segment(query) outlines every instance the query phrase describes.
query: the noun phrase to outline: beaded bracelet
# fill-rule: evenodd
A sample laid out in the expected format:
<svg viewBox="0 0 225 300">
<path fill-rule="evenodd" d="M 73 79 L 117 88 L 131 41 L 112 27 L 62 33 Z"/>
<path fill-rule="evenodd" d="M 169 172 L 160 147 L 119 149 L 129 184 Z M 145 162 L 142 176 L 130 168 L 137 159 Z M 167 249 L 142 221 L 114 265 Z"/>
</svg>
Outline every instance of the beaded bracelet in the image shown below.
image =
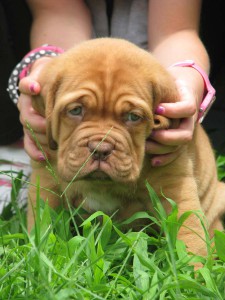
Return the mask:
<svg viewBox="0 0 225 300">
<path fill-rule="evenodd" d="M 28 75 L 33 62 L 34 62 L 39 59 L 39 58 L 48 56 L 50 57 L 54 57 L 64 52 L 64 50 L 60 48 L 53 46 L 48 45 L 44 45 L 31 51 L 24 57 L 20 63 L 18 63 L 12 72 L 9 78 L 7 91 L 8 91 L 10 97 L 15 104 L 17 104 L 18 98 L 19 97 L 18 90 L 18 84 L 20 80 Z"/>
</svg>

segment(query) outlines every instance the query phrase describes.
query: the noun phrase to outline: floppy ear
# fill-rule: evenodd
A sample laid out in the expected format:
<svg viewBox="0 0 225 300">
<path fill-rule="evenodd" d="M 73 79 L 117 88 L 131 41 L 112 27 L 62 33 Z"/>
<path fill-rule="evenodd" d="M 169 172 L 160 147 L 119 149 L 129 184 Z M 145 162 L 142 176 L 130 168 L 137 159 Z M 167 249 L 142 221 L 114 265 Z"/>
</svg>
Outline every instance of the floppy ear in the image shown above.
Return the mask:
<svg viewBox="0 0 225 300">
<path fill-rule="evenodd" d="M 153 108 L 156 108 L 159 104 L 160 103 L 177 102 L 179 98 L 179 94 L 176 86 L 175 81 L 168 71 L 162 67 L 156 72 L 156 73 L 152 80 L 153 88 Z"/>
<path fill-rule="evenodd" d="M 155 114 L 154 117 L 154 124 L 153 129 L 155 130 L 162 129 L 166 129 L 170 128 L 171 124 L 171 120 L 170 119 L 160 115 Z"/>
<path fill-rule="evenodd" d="M 32 105 L 35 110 L 41 115 L 46 118 L 46 130 L 48 141 L 49 148 L 52 150 L 57 150 L 58 144 L 57 146 L 57 142 L 53 139 L 52 132 L 52 124 L 51 117 L 53 109 L 55 104 L 55 100 L 56 94 L 60 84 L 61 78 L 55 76 L 54 81 L 46 82 L 42 85 L 42 90 L 40 95 L 34 96 L 32 98 Z"/>
<path fill-rule="evenodd" d="M 178 128 L 180 121 L 179 119 L 170 119 L 164 116 L 159 115 L 155 114 L 154 115 L 154 124 L 153 128 L 154 130 L 165 129 L 173 129 Z"/>
<path fill-rule="evenodd" d="M 154 112 L 156 108 L 160 103 L 177 102 L 179 98 L 179 96 L 175 82 L 171 75 L 167 72 L 167 70 L 162 67 L 158 71 L 154 77 L 153 82 L 153 112 Z M 154 114 L 154 129 L 162 129 L 177 128 L 180 122 L 180 120 L 176 119 L 170 119 L 164 116 Z"/>
</svg>

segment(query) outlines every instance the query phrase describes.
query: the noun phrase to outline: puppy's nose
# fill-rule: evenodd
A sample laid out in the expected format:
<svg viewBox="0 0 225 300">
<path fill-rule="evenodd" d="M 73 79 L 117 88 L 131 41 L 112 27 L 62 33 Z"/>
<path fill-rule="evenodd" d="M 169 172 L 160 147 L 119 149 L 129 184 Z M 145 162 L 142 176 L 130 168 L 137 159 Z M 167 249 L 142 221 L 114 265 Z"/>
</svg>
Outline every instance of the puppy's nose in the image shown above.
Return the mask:
<svg viewBox="0 0 225 300">
<path fill-rule="evenodd" d="M 111 154 L 114 147 L 111 143 L 105 142 L 100 142 L 90 141 L 89 140 L 88 145 L 89 150 L 91 153 L 94 152 L 92 158 L 95 160 L 106 160 Z"/>
</svg>

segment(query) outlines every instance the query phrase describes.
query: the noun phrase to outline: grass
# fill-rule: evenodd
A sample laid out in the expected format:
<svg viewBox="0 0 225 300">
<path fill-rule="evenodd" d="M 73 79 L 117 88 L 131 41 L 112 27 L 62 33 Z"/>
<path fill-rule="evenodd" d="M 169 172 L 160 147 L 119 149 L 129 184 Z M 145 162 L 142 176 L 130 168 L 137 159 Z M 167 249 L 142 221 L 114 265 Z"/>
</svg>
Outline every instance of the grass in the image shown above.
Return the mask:
<svg viewBox="0 0 225 300">
<path fill-rule="evenodd" d="M 121 225 L 113 222 L 111 217 L 100 211 L 95 213 L 78 225 L 77 220 L 80 214 L 79 209 L 60 210 L 53 210 L 41 200 L 37 191 L 37 216 L 35 228 L 29 236 L 26 229 L 26 216 L 25 209 L 20 209 L 17 205 L 17 198 L 21 183 L 21 173 L 12 179 L 13 185 L 11 196 L 11 202 L 5 209 L 0 218 L 0 299 L 31 299 L 54 300 L 75 299 L 79 300 L 110 299 L 152 300 L 157 299 L 186 299 L 190 300 L 199 299 L 206 299 L 221 300 L 225 299 L 225 233 L 216 231 L 214 241 L 216 246 L 212 249 L 208 248 L 208 257 L 195 256 L 187 253 L 184 243 L 177 239 L 177 233 L 181 225 L 191 212 L 187 212 L 178 219 L 177 206 L 172 200 L 168 199 L 172 208 L 170 215 L 166 214 L 157 196 L 147 182 L 146 186 L 155 209 L 154 216 L 146 212 L 136 213 L 127 223 L 139 218 L 148 218 L 151 225 L 156 224 L 161 229 L 158 234 L 149 226 L 138 232 L 131 231 L 122 232 Z M 217 160 L 219 179 L 225 179 L 225 158 L 220 156 Z M 195 272 L 192 263 L 198 261 L 202 262 L 204 267 Z M 211 242 L 206 232 L 206 243 L 208 246 Z"/>
</svg>

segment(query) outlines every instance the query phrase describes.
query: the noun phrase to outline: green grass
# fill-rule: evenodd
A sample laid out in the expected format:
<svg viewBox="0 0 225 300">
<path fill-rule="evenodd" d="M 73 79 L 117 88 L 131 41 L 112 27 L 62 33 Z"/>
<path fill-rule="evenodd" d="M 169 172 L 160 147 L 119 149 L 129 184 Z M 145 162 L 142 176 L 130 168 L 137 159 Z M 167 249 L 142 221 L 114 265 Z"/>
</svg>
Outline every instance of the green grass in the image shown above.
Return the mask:
<svg viewBox="0 0 225 300">
<path fill-rule="evenodd" d="M 177 206 L 172 200 L 168 199 L 172 208 L 170 215 L 166 214 L 157 196 L 147 183 L 147 187 L 155 210 L 154 216 L 146 212 L 141 212 L 133 216 L 127 223 L 140 218 L 148 218 L 150 225 L 157 224 L 161 230 L 158 234 L 149 226 L 138 232 L 130 231 L 124 233 L 121 229 L 121 224 L 114 223 L 110 217 L 101 212 L 97 212 L 78 224 L 80 211 L 72 209 L 55 211 L 42 201 L 37 192 L 37 211 L 36 226 L 29 236 L 26 229 L 26 216 L 25 209 L 19 209 L 17 205 L 17 197 L 21 184 L 21 173 L 14 179 L 10 204 L 5 209 L 0 218 L 0 299 L 39 299 L 43 300 L 86 299 L 129 299 L 133 300 L 140 299 L 146 300 L 163 299 L 189 299 L 187 300 L 202 299 L 225 300 L 225 233 L 217 231 L 215 233 L 215 245 L 213 249 L 208 248 L 208 257 L 195 256 L 187 253 L 184 243 L 177 239 L 177 233 L 181 225 L 191 212 L 187 212 L 178 219 Z M 218 172 L 221 180 L 225 175 L 225 157 L 218 157 Z M 198 261 L 204 264 L 203 268 L 195 272 L 192 263 Z M 205 241 L 208 246 L 211 242 L 206 231 Z"/>
</svg>

